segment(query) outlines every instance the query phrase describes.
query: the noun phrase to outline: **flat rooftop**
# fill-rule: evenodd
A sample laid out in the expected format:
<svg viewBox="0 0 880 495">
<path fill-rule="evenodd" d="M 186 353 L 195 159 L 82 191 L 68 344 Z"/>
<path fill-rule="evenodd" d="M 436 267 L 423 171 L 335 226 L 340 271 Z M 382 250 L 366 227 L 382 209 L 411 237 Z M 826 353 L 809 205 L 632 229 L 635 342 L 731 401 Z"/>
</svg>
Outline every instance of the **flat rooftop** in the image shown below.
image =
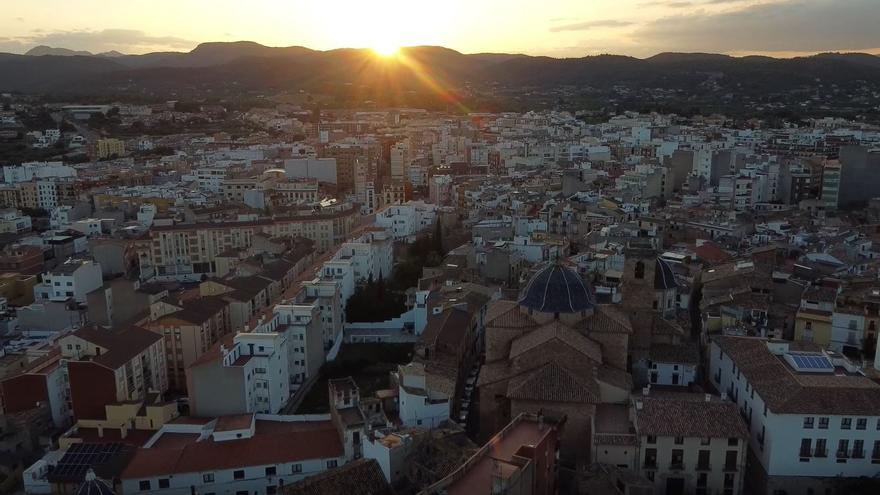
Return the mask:
<svg viewBox="0 0 880 495">
<path fill-rule="evenodd" d="M 470 467 L 466 467 L 464 473 L 445 488 L 448 495 L 467 495 L 481 493 L 491 493 L 493 468 L 496 460 L 500 461 L 500 466 L 505 479 L 517 469 L 511 463 L 519 450 L 524 446 L 534 446 L 540 443 L 546 434 L 553 429 L 548 425 L 540 428 L 537 422 L 525 420 L 513 425 L 503 436 L 497 435 L 490 439 L 485 452 L 480 452 L 468 462 L 474 462 Z"/>
</svg>

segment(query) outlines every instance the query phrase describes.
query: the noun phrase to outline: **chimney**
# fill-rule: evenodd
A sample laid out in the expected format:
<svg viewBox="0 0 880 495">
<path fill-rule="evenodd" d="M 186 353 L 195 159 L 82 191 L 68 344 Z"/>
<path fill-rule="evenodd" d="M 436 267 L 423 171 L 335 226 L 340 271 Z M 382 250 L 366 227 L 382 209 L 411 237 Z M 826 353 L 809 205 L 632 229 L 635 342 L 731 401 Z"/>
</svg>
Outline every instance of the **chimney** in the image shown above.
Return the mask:
<svg viewBox="0 0 880 495">
<path fill-rule="evenodd" d="M 642 388 L 642 395 L 645 396 L 649 396 L 650 392 L 650 384 L 648 384 L 648 385 Z"/>
<path fill-rule="evenodd" d="M 636 399 L 635 404 L 637 410 L 642 410 L 643 408 L 643 403 L 641 400 L 637 400 Z"/>
<path fill-rule="evenodd" d="M 721 393 L 721 399 L 722 401 L 726 401 L 728 397 L 726 392 L 722 392 L 724 393 Z"/>
<path fill-rule="evenodd" d="M 704 398 L 705 402 L 711 402 L 711 394 L 706 393 Z"/>
</svg>

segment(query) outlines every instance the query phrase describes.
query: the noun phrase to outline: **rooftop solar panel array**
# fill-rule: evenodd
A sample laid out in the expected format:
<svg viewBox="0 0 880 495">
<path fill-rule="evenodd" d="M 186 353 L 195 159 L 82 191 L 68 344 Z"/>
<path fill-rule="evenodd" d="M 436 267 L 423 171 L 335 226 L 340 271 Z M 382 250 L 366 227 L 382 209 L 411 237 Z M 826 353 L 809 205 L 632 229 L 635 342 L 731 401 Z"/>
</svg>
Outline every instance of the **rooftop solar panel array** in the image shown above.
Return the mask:
<svg viewBox="0 0 880 495">
<path fill-rule="evenodd" d="M 805 355 L 791 354 L 792 359 L 798 368 L 808 370 L 833 370 L 834 366 L 827 357 L 818 355 Z"/>
<path fill-rule="evenodd" d="M 103 443 L 99 444 L 77 443 L 70 446 L 68 450 L 50 472 L 50 478 L 57 480 L 75 481 L 82 480 L 89 468 L 104 464 L 120 453 L 123 447 L 123 443 Z"/>
</svg>

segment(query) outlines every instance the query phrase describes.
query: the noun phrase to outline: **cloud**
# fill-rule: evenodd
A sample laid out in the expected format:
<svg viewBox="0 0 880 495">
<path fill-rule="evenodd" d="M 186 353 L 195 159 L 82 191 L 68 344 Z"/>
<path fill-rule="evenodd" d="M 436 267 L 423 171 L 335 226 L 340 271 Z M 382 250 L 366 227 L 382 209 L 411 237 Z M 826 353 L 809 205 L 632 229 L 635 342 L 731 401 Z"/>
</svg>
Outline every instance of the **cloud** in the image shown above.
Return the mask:
<svg viewBox="0 0 880 495">
<path fill-rule="evenodd" d="M 551 27 L 550 32 L 575 31 L 582 31 L 597 28 L 616 28 L 629 26 L 634 24 L 633 22 L 610 19 L 605 20 L 587 21 Z"/>
<path fill-rule="evenodd" d="M 197 43 L 186 39 L 170 36 L 153 36 L 139 30 L 121 29 L 105 29 L 100 31 L 90 30 L 77 30 L 42 32 L 35 32 L 31 35 L 17 38 L 20 43 L 30 46 L 39 45 L 46 45 L 54 47 L 61 47 L 76 50 L 85 50 L 95 53 L 116 50 L 125 53 L 142 53 L 152 51 L 175 50 L 187 50 L 193 48 Z"/>
<path fill-rule="evenodd" d="M 639 7 L 645 8 L 652 7 L 663 7 L 676 9 L 681 8 L 689 7 L 695 4 L 690 1 L 672 1 L 656 0 L 654 1 L 650 1 L 639 4 Z"/>
<path fill-rule="evenodd" d="M 880 39 L 877 35 L 877 27 L 880 23 L 880 11 L 875 0 L 816 0 L 805 2 L 787 0 L 782 2 L 749 5 L 744 8 L 716 13 L 701 12 L 688 15 L 664 17 L 640 26 L 631 36 L 641 45 L 654 51 L 745 52 L 773 52 L 796 51 L 805 52 L 872 49 L 880 47 Z"/>
</svg>

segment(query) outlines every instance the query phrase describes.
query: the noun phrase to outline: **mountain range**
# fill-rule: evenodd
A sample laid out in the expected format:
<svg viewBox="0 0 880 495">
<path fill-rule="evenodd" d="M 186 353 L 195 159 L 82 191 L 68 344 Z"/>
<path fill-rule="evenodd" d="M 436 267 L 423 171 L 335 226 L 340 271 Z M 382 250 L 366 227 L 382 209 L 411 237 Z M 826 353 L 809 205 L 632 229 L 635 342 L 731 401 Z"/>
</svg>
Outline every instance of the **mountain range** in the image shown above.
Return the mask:
<svg viewBox="0 0 880 495">
<path fill-rule="evenodd" d="M 749 94 L 779 93 L 830 84 L 843 89 L 880 85 L 880 57 L 862 53 L 829 53 L 786 59 L 757 56 L 736 57 L 701 53 L 664 53 L 644 59 L 613 55 L 561 58 L 494 53 L 466 54 L 434 45 L 402 48 L 399 57 L 381 58 L 368 49 L 340 49 L 321 51 L 298 46 L 270 47 L 253 42 L 206 42 L 187 52 L 158 52 L 134 56 L 109 51 L 100 54 L 41 46 L 21 55 L 0 53 L 0 90 L 33 93 L 78 94 L 160 94 L 164 92 L 200 92 L 234 88 L 239 91 L 305 90 L 328 93 L 363 89 L 362 93 L 397 91 L 455 92 L 467 87 L 543 88 L 569 86 L 607 89 L 622 85 L 634 88 L 658 88 L 695 93 L 715 91 Z"/>
</svg>

